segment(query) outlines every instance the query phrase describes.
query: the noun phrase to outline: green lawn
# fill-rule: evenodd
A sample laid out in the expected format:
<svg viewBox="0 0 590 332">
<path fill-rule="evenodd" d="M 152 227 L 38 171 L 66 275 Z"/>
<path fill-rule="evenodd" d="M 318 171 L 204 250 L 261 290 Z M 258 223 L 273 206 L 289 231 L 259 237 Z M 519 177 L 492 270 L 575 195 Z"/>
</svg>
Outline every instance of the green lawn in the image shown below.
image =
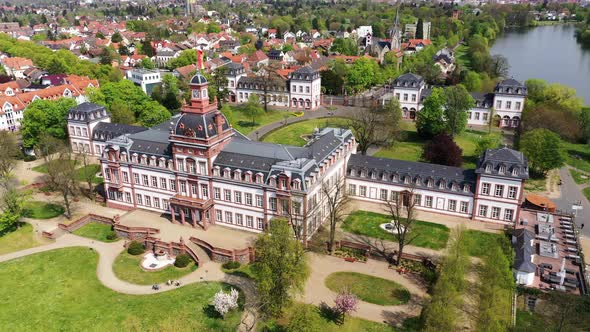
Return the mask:
<svg viewBox="0 0 590 332">
<path fill-rule="evenodd" d="M 295 116 L 293 112 L 287 111 L 273 110 L 269 109 L 269 111 L 256 118 L 256 122 L 254 125 L 252 122 L 252 118 L 242 111 L 243 107 L 238 106 L 234 106 L 232 109 L 232 114 L 228 119 L 234 128 L 241 132 L 242 134 L 246 135 L 256 130 L 256 129 L 271 123 L 287 119 Z"/>
<path fill-rule="evenodd" d="M 570 165 L 582 171 L 590 173 L 590 146 L 587 144 L 575 144 L 566 142 L 562 142 L 561 147 L 562 147 L 562 151 L 565 157 L 565 162 Z"/>
<path fill-rule="evenodd" d="M 333 118 L 326 118 L 307 120 L 291 124 L 269 133 L 262 138 L 262 141 L 273 143 L 297 146 L 302 146 L 306 144 L 306 141 L 301 137 L 304 135 L 312 134 L 315 128 L 336 127 L 341 127 L 348 128 L 348 120 L 340 117 L 335 117 Z"/>
<path fill-rule="evenodd" d="M 470 256 L 482 257 L 485 253 L 495 245 L 497 245 L 504 235 L 499 233 L 492 233 L 474 230 L 464 230 L 465 238 L 465 243 L 468 252 Z"/>
<path fill-rule="evenodd" d="M 174 266 L 169 266 L 162 270 L 158 271 L 146 271 L 141 268 L 140 265 L 143 255 L 132 256 L 126 252 L 123 252 L 117 257 L 113 266 L 113 272 L 121 279 L 136 284 L 148 285 L 158 283 L 164 283 L 168 280 L 175 280 L 191 272 L 196 270 L 197 266 L 194 262 L 183 268 L 178 268 Z"/>
<path fill-rule="evenodd" d="M 417 134 L 414 122 L 403 122 L 403 127 L 400 141 L 396 142 L 390 147 L 381 149 L 374 155 L 377 157 L 414 161 L 421 161 L 423 147 L 428 142 Z M 477 157 L 475 154 L 476 145 L 479 138 L 488 133 L 474 130 L 467 130 L 455 137 L 455 141 L 459 147 L 463 150 L 463 168 L 475 168 Z"/>
<path fill-rule="evenodd" d="M 582 192 L 583 192 L 584 196 L 586 197 L 589 202 L 590 200 L 590 187 L 586 187 L 588 188 L 584 188 Z"/>
<path fill-rule="evenodd" d="M 346 218 L 342 225 L 342 229 L 348 232 L 380 239 L 392 241 L 396 241 L 396 237 L 392 234 L 380 228 L 381 224 L 390 222 L 391 218 L 386 215 L 364 211 L 355 211 Z M 415 221 L 411 232 L 419 234 L 410 245 L 421 247 L 436 249 L 440 249 L 445 247 L 449 237 L 449 229 L 443 225 L 422 221 Z"/>
<path fill-rule="evenodd" d="M 39 201 L 30 201 L 25 204 L 25 217 L 36 219 L 48 219 L 56 217 L 64 213 L 64 208 L 59 205 L 51 203 Z"/>
<path fill-rule="evenodd" d="M 251 279 L 255 279 L 252 269 L 251 270 L 252 266 L 251 264 L 245 264 L 236 269 L 226 269 L 222 268 L 222 269 L 225 273 L 246 277 Z"/>
<path fill-rule="evenodd" d="M 343 324 L 338 324 L 333 314 L 327 310 L 323 310 L 310 304 L 297 303 L 295 306 L 309 306 L 315 308 L 314 312 L 316 316 L 314 320 L 317 324 L 314 330 L 324 332 L 382 332 L 405 331 L 417 331 L 414 329 L 395 329 L 392 327 L 382 323 L 374 322 L 350 316 L 346 317 Z M 259 322 L 259 331 L 278 332 L 285 332 L 285 327 L 289 321 L 289 313 L 293 312 L 294 308 L 289 308 L 287 311 L 287 316 L 277 320 L 270 319 L 265 321 Z M 409 319 L 406 321 L 415 320 L 413 319 Z M 332 303 L 328 303 L 328 305 L 332 305 Z"/>
<path fill-rule="evenodd" d="M 15 229 L 9 232 L 3 233 L 0 234 L 0 255 L 8 253 L 22 250 L 38 246 L 44 244 L 33 232 L 33 228 L 30 224 L 26 223 L 22 223 L 20 229 Z"/>
<path fill-rule="evenodd" d="M 103 182 L 102 178 L 94 176 L 96 173 L 100 172 L 101 169 L 99 164 L 91 164 L 89 165 L 80 167 L 75 171 L 77 172 L 76 176 L 76 180 L 85 182 L 88 175 L 92 174 L 92 183 L 99 184 Z M 33 166 L 32 170 L 42 173 L 48 173 L 47 167 L 47 163 L 45 163 L 34 167 Z"/>
<path fill-rule="evenodd" d="M 76 235 L 93 239 L 98 240 L 104 242 L 113 242 L 119 239 L 111 240 L 107 239 L 107 236 L 113 232 L 112 226 L 96 222 L 90 222 L 85 225 L 72 232 Z"/>
<path fill-rule="evenodd" d="M 222 319 L 215 314 L 210 304 L 215 293 L 221 289 L 229 289 L 229 285 L 215 282 L 199 283 L 184 286 L 178 289 L 151 295 L 127 295 L 118 293 L 103 286 L 97 278 L 96 273 L 98 254 L 92 249 L 78 247 L 55 250 L 0 263 L 0 274 L 2 306 L 0 313 L 0 325 L 4 331 L 164 331 L 235 331 L 240 321 L 241 311 L 232 312 Z"/>
<path fill-rule="evenodd" d="M 337 272 L 329 275 L 325 282 L 326 286 L 331 290 L 337 293 L 344 289 L 348 289 L 352 293 L 356 295 L 360 300 L 379 305 L 398 305 L 407 303 L 411 296 L 408 290 L 404 287 L 395 282 L 388 280 L 364 274 L 352 272 Z"/>
<path fill-rule="evenodd" d="M 574 180 L 577 184 L 584 184 L 590 182 L 590 175 L 589 175 L 586 173 L 578 171 L 574 169 L 569 169 L 571 175 Z"/>
<path fill-rule="evenodd" d="M 47 173 L 48 171 L 48 167 L 47 163 L 46 163 L 39 165 L 32 168 L 32 170 L 38 172 L 43 173 Z M 57 162 L 55 161 L 49 161 L 52 162 Z M 71 161 L 72 163 L 75 161 Z"/>
<path fill-rule="evenodd" d="M 471 69 L 471 60 L 467 52 L 468 52 L 468 46 L 464 45 L 459 45 L 455 50 L 455 57 L 457 61 L 457 63 L 461 65 L 461 67 L 465 68 L 466 69 Z"/>
</svg>

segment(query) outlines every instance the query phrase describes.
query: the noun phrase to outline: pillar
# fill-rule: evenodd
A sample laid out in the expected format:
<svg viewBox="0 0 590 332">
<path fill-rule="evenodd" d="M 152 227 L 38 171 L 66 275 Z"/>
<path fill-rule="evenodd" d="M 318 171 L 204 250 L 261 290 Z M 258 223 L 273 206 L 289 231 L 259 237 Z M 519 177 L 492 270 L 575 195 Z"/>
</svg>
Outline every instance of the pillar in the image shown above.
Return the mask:
<svg viewBox="0 0 590 332">
<path fill-rule="evenodd" d="M 183 225 L 185 222 L 185 218 L 184 209 L 182 208 L 180 208 L 180 212 L 181 222 Z"/>
<path fill-rule="evenodd" d="M 191 213 L 192 225 L 194 227 L 196 227 L 196 220 L 197 220 L 196 216 L 197 212 L 195 209 L 191 209 Z"/>
<path fill-rule="evenodd" d="M 169 208 L 170 210 L 172 223 L 176 223 L 175 214 L 175 213 L 174 209 L 172 205 L 169 205 Z"/>
<path fill-rule="evenodd" d="M 205 209 L 201 214 L 201 219 L 203 226 L 204 230 L 207 230 L 209 221 L 207 217 L 207 214 Z"/>
</svg>

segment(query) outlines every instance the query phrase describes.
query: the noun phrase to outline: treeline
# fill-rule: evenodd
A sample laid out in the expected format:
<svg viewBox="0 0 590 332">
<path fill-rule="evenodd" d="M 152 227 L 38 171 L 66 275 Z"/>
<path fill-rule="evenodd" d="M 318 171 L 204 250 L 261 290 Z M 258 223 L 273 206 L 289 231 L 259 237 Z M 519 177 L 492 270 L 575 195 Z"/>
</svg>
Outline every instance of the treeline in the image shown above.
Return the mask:
<svg viewBox="0 0 590 332">
<path fill-rule="evenodd" d="M 35 65 L 52 73 L 63 73 L 80 75 L 98 79 L 102 82 L 111 81 L 117 81 L 122 78 L 122 74 L 120 70 L 112 67 L 110 63 L 105 65 L 95 64 L 85 60 L 81 60 L 71 52 L 65 49 L 54 52 L 45 46 L 28 41 L 19 41 L 5 34 L 0 34 L 0 51 L 18 57 L 22 57 L 31 59 Z"/>
<path fill-rule="evenodd" d="M 422 331 L 454 331 L 461 330 L 464 325 L 469 325 L 466 320 L 472 320 L 472 324 L 475 330 L 493 332 L 508 331 L 511 323 L 511 300 L 514 290 L 514 283 L 511 270 L 512 258 L 512 250 L 508 238 L 503 238 L 490 247 L 482 259 L 481 263 L 472 263 L 466 244 L 466 234 L 461 228 L 457 228 L 453 232 L 446 254 L 439 269 L 439 274 L 433 289 L 430 302 L 423 309 L 421 319 Z M 464 312 L 464 298 L 473 296 L 477 304 L 477 309 L 473 318 Z M 474 289 L 477 293 L 472 293 L 466 279 L 466 275 L 470 271 L 472 264 L 476 264 L 477 278 Z"/>
</svg>

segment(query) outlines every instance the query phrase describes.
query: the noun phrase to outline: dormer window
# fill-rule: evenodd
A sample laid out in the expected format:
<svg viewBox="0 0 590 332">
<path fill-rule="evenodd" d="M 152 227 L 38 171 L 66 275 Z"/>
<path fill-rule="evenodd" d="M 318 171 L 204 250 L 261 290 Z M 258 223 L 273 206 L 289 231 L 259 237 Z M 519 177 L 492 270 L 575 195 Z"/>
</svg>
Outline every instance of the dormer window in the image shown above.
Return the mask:
<svg viewBox="0 0 590 332">
<path fill-rule="evenodd" d="M 485 167 L 485 172 L 487 173 L 491 173 L 492 169 L 492 168 L 491 164 L 486 164 Z"/>
<path fill-rule="evenodd" d="M 257 173 L 256 178 L 256 183 L 262 184 L 263 182 L 263 174 L 259 173 Z"/>
<path fill-rule="evenodd" d="M 516 167 L 515 166 L 512 170 L 512 175 L 514 176 L 518 176 L 518 168 Z"/>
<path fill-rule="evenodd" d="M 361 177 L 366 177 L 367 175 L 367 171 L 366 170 L 362 170 L 361 173 Z"/>
<path fill-rule="evenodd" d="M 248 171 L 245 174 L 245 179 L 243 179 L 247 182 L 251 182 L 252 180 L 252 172 Z"/>
<path fill-rule="evenodd" d="M 387 181 L 388 177 L 387 171 L 386 173 L 385 171 L 382 175 L 382 181 Z"/>
<path fill-rule="evenodd" d="M 377 172 L 373 171 L 371 173 L 371 177 L 372 179 L 376 179 Z"/>
<path fill-rule="evenodd" d="M 293 184 L 293 189 L 296 190 L 300 190 L 300 185 L 301 183 L 299 179 L 297 179 L 293 181 L 292 186 Z"/>
<path fill-rule="evenodd" d="M 355 169 L 351 168 L 350 171 L 350 176 L 354 177 L 356 174 L 356 173 Z"/>
<path fill-rule="evenodd" d="M 464 184 L 463 189 L 464 192 L 466 193 L 470 191 L 470 187 L 469 184 Z"/>
<path fill-rule="evenodd" d="M 213 170 L 214 177 L 215 176 L 220 176 L 220 168 L 217 166 L 215 166 Z"/>
<path fill-rule="evenodd" d="M 392 181 L 396 182 L 398 179 L 398 175 L 396 174 L 394 174 L 392 178 Z"/>
<path fill-rule="evenodd" d="M 274 176 L 272 177 L 271 177 L 269 181 L 269 185 L 275 187 L 276 185 L 276 180 Z"/>
<path fill-rule="evenodd" d="M 410 184 L 411 180 L 410 176 L 405 176 L 404 181 L 405 184 Z"/>
<path fill-rule="evenodd" d="M 240 181 L 241 179 L 241 172 L 240 170 L 236 170 L 234 173 L 234 177 L 233 179 L 237 181 Z"/>
<path fill-rule="evenodd" d="M 458 185 L 455 183 L 452 184 L 452 189 L 453 191 L 457 191 L 458 189 Z"/>
<path fill-rule="evenodd" d="M 420 177 L 417 177 L 415 180 L 415 184 L 418 186 L 422 185 L 422 181 Z"/>
<path fill-rule="evenodd" d="M 231 170 L 229 168 L 225 168 L 224 171 L 224 175 L 222 175 L 226 178 L 231 178 Z"/>
<path fill-rule="evenodd" d="M 500 165 L 498 171 L 499 174 L 504 174 L 506 170 L 506 166 L 502 165 Z"/>
<path fill-rule="evenodd" d="M 439 189 L 445 189 L 446 185 L 444 180 L 441 180 L 439 183 Z"/>
</svg>

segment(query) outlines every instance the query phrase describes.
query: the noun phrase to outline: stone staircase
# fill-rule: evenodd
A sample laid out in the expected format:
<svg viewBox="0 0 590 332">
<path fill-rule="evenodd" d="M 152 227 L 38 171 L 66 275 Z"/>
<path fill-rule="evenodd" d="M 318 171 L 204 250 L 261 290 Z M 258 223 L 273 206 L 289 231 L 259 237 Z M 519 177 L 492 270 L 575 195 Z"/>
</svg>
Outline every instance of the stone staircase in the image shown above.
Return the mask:
<svg viewBox="0 0 590 332">
<path fill-rule="evenodd" d="M 194 243 L 189 241 L 185 245 L 192 250 L 197 256 L 199 260 L 199 267 L 203 266 L 205 264 L 211 260 L 208 254 L 200 247 Z"/>
</svg>

